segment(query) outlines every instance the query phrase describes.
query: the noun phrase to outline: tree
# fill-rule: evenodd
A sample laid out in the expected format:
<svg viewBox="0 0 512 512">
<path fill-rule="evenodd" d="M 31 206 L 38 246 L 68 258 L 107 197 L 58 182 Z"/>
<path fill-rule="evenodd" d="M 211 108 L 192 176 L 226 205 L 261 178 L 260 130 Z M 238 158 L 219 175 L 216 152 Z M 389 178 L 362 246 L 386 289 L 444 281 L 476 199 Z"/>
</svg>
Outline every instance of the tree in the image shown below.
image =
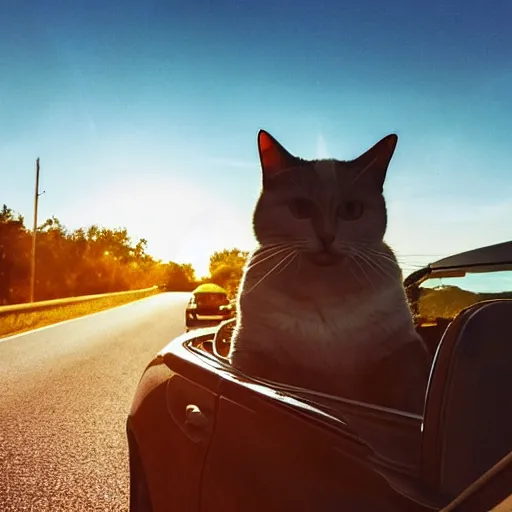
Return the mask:
<svg viewBox="0 0 512 512">
<path fill-rule="evenodd" d="M 16 216 L 13 210 L 9 208 L 4 204 L 0 212 L 0 305 L 11 303 L 13 299 L 23 300 L 24 294 L 27 290 L 26 275 L 28 268 L 26 257 L 27 247 L 27 242 L 29 242 L 29 236 L 24 226 L 24 221 L 21 215 Z"/>
<path fill-rule="evenodd" d="M 172 262 L 168 262 L 166 266 L 165 284 L 168 291 L 192 291 L 196 285 L 195 275 L 194 270 L 190 264 L 180 264 Z"/>
<path fill-rule="evenodd" d="M 69 231 L 57 217 L 51 217 L 40 224 L 37 229 L 36 272 L 35 294 L 37 300 L 41 300 L 144 288 L 168 282 L 173 290 L 191 290 L 196 286 L 194 272 L 190 264 L 163 263 L 152 258 L 146 251 L 147 241 L 143 238 L 133 243 L 125 228 L 111 229 L 94 225 Z M 5 205 L 0 210 L 0 304 L 13 304 L 27 301 L 29 296 L 31 245 L 32 241 L 31 232 L 25 228 L 22 217 Z"/>
<path fill-rule="evenodd" d="M 231 297 L 235 296 L 242 276 L 244 267 L 248 257 L 248 252 L 234 248 L 215 252 L 210 258 L 209 268 L 211 281 L 226 289 Z"/>
<path fill-rule="evenodd" d="M 134 243 L 125 228 L 112 229 L 95 225 L 69 231 L 57 217 L 53 216 L 41 223 L 37 230 L 35 295 L 37 300 L 41 300 L 145 288 L 157 285 L 165 285 L 168 290 L 179 291 L 192 291 L 198 284 L 192 265 L 156 260 L 146 252 L 147 240 L 142 238 Z M 29 297 L 32 237 L 31 231 L 25 228 L 23 217 L 4 205 L 0 210 L 0 304 L 12 304 L 27 301 Z M 234 248 L 215 252 L 210 259 L 210 279 L 226 289 L 232 297 L 236 293 L 248 255 L 245 251 Z"/>
</svg>

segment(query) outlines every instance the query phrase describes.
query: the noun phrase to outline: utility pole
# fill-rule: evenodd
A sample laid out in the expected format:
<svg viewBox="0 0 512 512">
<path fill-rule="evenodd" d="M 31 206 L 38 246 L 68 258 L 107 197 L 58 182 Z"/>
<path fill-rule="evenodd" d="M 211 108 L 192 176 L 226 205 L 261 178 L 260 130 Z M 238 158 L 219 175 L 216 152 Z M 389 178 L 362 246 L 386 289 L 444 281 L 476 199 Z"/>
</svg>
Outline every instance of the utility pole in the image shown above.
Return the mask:
<svg viewBox="0 0 512 512">
<path fill-rule="evenodd" d="M 34 208 L 33 230 L 32 239 L 31 269 L 30 296 L 30 302 L 34 302 L 35 279 L 36 265 L 36 237 L 37 229 L 38 207 L 38 199 L 41 194 L 39 192 L 39 175 L 40 171 L 39 158 L 37 158 L 36 163 L 36 181 L 35 185 Z"/>
</svg>

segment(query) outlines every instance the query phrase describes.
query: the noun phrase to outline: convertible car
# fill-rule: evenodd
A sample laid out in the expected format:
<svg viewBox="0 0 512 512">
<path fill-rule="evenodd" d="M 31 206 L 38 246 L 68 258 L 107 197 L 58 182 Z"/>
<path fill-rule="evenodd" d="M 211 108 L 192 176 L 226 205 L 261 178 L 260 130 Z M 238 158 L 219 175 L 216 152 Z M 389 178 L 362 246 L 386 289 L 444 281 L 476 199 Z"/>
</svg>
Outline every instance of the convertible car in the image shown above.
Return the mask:
<svg viewBox="0 0 512 512">
<path fill-rule="evenodd" d="M 272 384 L 238 373 L 225 358 L 234 321 L 184 334 L 170 342 L 148 365 L 139 383 L 126 424 L 130 459 L 130 511 L 135 512 L 272 512 L 284 511 L 325 512 L 413 511 L 512 512 L 512 327 L 512 241 L 443 258 L 408 277 L 404 283 L 418 328 L 434 354 L 434 358 L 422 415 Z"/>
</svg>

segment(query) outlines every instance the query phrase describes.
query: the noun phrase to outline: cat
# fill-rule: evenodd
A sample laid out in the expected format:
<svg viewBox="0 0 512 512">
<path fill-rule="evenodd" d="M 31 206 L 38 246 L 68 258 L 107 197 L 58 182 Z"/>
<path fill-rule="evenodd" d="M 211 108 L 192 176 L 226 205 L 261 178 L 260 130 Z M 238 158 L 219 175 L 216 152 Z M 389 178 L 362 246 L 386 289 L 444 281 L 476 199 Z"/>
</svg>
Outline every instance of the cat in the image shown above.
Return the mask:
<svg viewBox="0 0 512 512">
<path fill-rule="evenodd" d="M 422 414 L 431 361 L 429 352 L 415 328 L 402 283 L 402 273 L 394 253 L 384 241 L 387 224 L 387 213 L 383 187 L 388 167 L 398 140 L 395 134 L 388 135 L 359 157 L 350 161 L 330 159 L 307 160 L 294 156 L 265 130 L 258 132 L 258 146 L 262 172 L 262 189 L 253 214 L 253 228 L 258 244 L 246 263 L 237 298 L 238 313 L 228 358 L 233 367 L 252 376 L 396 409 Z"/>
</svg>

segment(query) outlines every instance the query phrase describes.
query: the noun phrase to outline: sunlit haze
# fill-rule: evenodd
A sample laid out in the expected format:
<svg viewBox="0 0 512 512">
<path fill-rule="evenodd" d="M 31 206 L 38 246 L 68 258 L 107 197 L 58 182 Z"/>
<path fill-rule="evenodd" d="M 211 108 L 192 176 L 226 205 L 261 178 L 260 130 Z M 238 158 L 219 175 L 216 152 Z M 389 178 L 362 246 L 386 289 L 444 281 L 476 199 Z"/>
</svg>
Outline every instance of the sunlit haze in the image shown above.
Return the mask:
<svg viewBox="0 0 512 512">
<path fill-rule="evenodd" d="M 0 200 L 32 222 L 35 159 L 41 160 L 40 221 L 55 214 L 70 230 L 95 223 L 109 227 L 125 226 L 133 239 L 147 238 L 149 253 L 160 259 L 192 263 L 200 276 L 207 273 L 209 255 L 218 248 L 252 248 L 251 214 L 261 183 L 255 135 L 261 127 L 269 131 L 293 153 L 303 157 L 354 158 L 388 133 L 396 132 L 400 138 L 385 187 L 389 211 L 388 241 L 396 250 L 406 273 L 425 262 L 457 251 L 512 239 L 512 151 L 512 56 L 512 2 L 449 2 L 433 1 L 420 5 L 403 2 L 269 2 L 220 1 L 216 2 L 110 1 L 47 2 L 3 2 L 0 10 Z"/>
</svg>

